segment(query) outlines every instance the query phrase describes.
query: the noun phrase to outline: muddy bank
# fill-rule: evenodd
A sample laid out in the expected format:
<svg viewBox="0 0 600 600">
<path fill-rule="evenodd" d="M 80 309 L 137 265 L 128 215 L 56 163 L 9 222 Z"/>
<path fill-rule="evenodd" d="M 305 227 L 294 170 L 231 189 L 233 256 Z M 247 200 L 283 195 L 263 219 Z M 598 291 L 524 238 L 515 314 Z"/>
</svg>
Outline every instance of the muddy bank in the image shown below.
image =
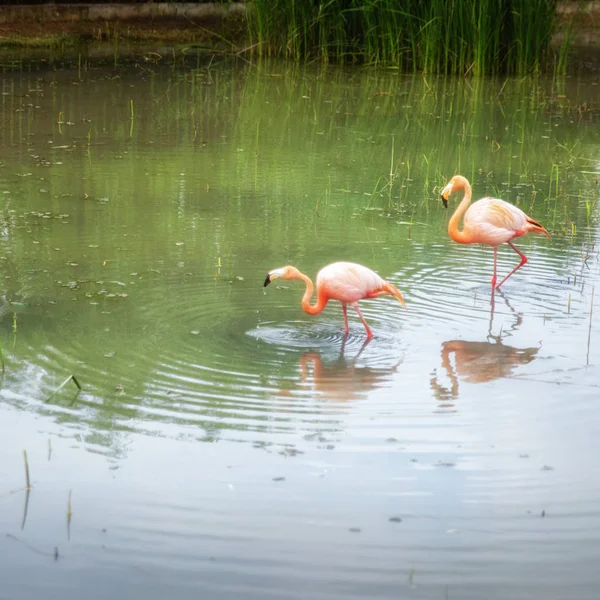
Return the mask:
<svg viewBox="0 0 600 600">
<path fill-rule="evenodd" d="M 203 4 L 181 3 L 115 4 L 60 4 L 4 6 L 0 12 L 0 46 L 17 46 L 42 47 L 52 45 L 66 46 L 105 40 L 128 40 L 140 42 L 198 43 L 213 44 L 217 47 L 243 48 L 246 29 L 245 4 L 239 1 L 227 4 L 209 3 Z"/>
<path fill-rule="evenodd" d="M 125 40 L 140 42 L 198 43 L 213 43 L 217 46 L 243 47 L 246 31 L 245 19 L 237 17 L 231 17 L 227 19 L 213 18 L 205 18 L 199 23 L 185 20 L 167 19 L 157 21 L 137 19 L 124 22 L 118 21 L 93 22 L 89 21 L 57 22 L 42 23 L 38 22 L 15 22 L 0 24 L 0 47 L 28 46 L 26 47 L 71 46 L 83 44 L 91 46 L 98 42 L 106 41 Z"/>
<path fill-rule="evenodd" d="M 218 3 L 195 3 L 150 2 L 146 3 L 119 4 L 115 3 L 54 3 L 35 5 L 5 5 L 0 12 L 0 24 L 11 23 L 22 21 L 35 21 L 47 23 L 51 22 L 137 20 L 142 19 L 158 20 L 163 19 L 210 19 L 244 15 L 246 6 L 244 2 Z"/>
</svg>

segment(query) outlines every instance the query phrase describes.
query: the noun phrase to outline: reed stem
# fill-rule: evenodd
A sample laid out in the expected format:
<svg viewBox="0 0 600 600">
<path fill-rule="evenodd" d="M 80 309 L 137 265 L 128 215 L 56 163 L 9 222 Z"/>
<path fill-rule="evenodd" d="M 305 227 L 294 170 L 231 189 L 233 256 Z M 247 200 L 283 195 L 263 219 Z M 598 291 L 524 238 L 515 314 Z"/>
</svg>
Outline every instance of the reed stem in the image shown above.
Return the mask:
<svg viewBox="0 0 600 600">
<path fill-rule="evenodd" d="M 397 66 L 405 71 L 421 71 L 426 73 L 483 75 L 504 72 L 519 74 L 539 71 L 550 65 L 549 44 L 553 28 L 557 0 L 427 0 L 331 0 L 324 2 L 313 0 L 254 0 L 248 14 L 250 42 L 249 51 L 264 56 L 276 55 L 301 60 L 317 57 L 323 61 L 360 62 L 376 65 L 385 64 Z M 571 36 L 567 35 L 555 68 L 560 71 L 565 67 Z"/>
<path fill-rule="evenodd" d="M 28 461 L 28 458 L 26 449 L 23 450 L 24 460 L 25 469 L 26 483 L 26 490 L 31 490 L 30 477 Z"/>
</svg>

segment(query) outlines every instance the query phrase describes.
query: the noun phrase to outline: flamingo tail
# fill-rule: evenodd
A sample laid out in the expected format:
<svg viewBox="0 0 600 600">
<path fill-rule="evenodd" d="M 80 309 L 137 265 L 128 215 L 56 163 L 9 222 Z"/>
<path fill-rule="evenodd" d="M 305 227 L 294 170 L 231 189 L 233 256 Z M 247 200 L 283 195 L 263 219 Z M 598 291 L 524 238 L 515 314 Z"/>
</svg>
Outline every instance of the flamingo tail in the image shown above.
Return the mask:
<svg viewBox="0 0 600 600">
<path fill-rule="evenodd" d="M 529 231 L 543 234 L 550 240 L 552 239 L 548 231 L 538 222 L 528 217 L 526 219 L 529 226 Z"/>
</svg>

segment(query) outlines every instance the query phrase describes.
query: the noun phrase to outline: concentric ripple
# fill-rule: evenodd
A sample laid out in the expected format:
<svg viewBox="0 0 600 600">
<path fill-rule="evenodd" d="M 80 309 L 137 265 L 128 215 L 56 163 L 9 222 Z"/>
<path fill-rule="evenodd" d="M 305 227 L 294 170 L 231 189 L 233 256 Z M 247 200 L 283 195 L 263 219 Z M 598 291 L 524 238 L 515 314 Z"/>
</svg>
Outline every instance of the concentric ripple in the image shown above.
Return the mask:
<svg viewBox="0 0 600 600">
<path fill-rule="evenodd" d="M 474 319 L 489 320 L 492 296 L 490 282 L 493 270 L 493 253 L 491 247 L 467 246 L 446 243 L 442 245 L 424 248 L 417 248 L 414 253 L 422 258 L 389 280 L 406 290 L 408 307 L 417 311 L 418 318 L 407 320 L 407 327 L 427 326 L 422 319 L 430 323 L 452 323 L 459 327 L 468 327 Z M 552 315 L 553 319 L 566 317 L 567 312 L 567 295 L 574 290 L 568 283 L 570 274 L 566 266 L 570 258 L 576 263 L 577 250 L 567 249 L 565 255 L 545 250 L 537 245 L 534 250 L 526 250 L 531 258 L 527 264 L 510 278 L 494 295 L 494 305 L 498 314 L 517 311 L 524 316 Z M 499 279 L 508 273 L 518 262 L 516 254 L 506 246 L 499 250 L 498 269 Z"/>
<path fill-rule="evenodd" d="M 368 341 L 359 318 L 349 309 L 350 336 L 344 336 L 341 304 L 331 301 L 320 315 L 306 316 L 299 307 L 301 286 L 284 285 L 261 289 L 259 274 L 229 280 L 202 278 L 179 269 L 142 270 L 129 277 L 115 276 L 128 291 L 127 299 L 79 295 L 77 318 L 70 327 L 61 315 L 73 305 L 66 291 L 59 303 L 31 306 L 18 317 L 28 333 L 28 322 L 41 316 L 63 324 L 52 332 L 37 331 L 19 361 L 13 365 L 17 373 L 28 372 L 28 388 L 35 402 L 45 402 L 68 374 L 75 374 L 85 387 L 74 403 L 69 405 L 76 388 L 69 383 L 43 409 L 60 408 L 62 421 L 72 426 L 100 427 L 107 409 L 113 414 L 110 427 L 168 434 L 167 424 L 177 423 L 185 435 L 205 439 L 223 438 L 254 443 L 286 444 L 290 433 L 300 428 L 308 435 L 321 429 L 336 429 L 340 402 L 356 400 L 391 389 L 395 381 L 414 382 L 417 372 L 436 368 L 438 352 L 464 337 L 477 352 L 487 352 L 485 344 L 490 335 L 516 336 L 530 319 L 551 319 L 553 335 L 572 335 L 568 328 L 576 321 L 584 327 L 586 292 L 571 283 L 569 262 L 577 263 L 577 251 L 566 247 L 564 254 L 546 253 L 540 245 L 529 250 L 531 261 L 491 299 L 489 283 L 491 251 L 474 246 L 466 247 L 448 243 L 430 246 L 415 245 L 413 262 L 387 278 L 401 289 L 407 301 L 407 311 L 390 297 L 361 302 L 361 309 L 376 336 Z M 491 343 L 488 356 L 480 361 L 483 366 L 514 354 L 499 353 Z M 392 395 L 376 409 L 384 413 L 395 410 Z M 498 262 L 500 274 L 510 268 L 512 251 Z M 454 384 L 440 382 L 439 394 L 445 398 Z M 523 349 L 539 346 L 539 337 L 520 344 Z M 13 380 L 21 393 L 26 393 L 21 376 Z M 12 316 L 8 310 L 3 318 L 7 327 Z M 338 407 L 323 405 L 322 400 L 331 401 Z"/>
</svg>

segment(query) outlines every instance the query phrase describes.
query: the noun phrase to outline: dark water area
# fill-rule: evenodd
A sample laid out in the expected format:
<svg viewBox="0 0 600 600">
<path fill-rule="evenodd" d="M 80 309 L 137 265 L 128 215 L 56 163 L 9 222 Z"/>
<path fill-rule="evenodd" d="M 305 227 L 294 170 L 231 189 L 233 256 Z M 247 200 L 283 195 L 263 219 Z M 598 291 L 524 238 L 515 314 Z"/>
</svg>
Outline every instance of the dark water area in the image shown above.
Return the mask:
<svg viewBox="0 0 600 600">
<path fill-rule="evenodd" d="M 595 407 L 600 391 L 598 200 L 600 111 L 597 78 L 465 79 L 399 75 L 395 70 L 344 69 L 191 57 L 174 62 L 34 60 L 4 56 L 0 78 L 0 337 L 5 370 L 0 391 L 0 550 L 3 568 L 0 598 L 130 597 L 225 598 L 597 598 L 600 581 L 597 564 L 600 535 L 599 419 Z M 517 205 L 547 228 L 554 239 L 531 235 L 516 241 L 530 261 L 491 298 L 492 248 L 454 243 L 447 235 L 448 220 L 457 203 L 443 208 L 439 191 L 456 172 L 470 178 L 476 199 L 491 194 Z M 279 280 L 263 288 L 266 273 L 291 263 L 313 278 L 320 267 L 340 259 L 364 264 L 401 289 L 408 310 L 389 297 L 360 302 L 375 337 L 367 344 L 361 322 L 350 313 L 350 335 L 344 340 L 341 305 L 332 301 L 317 317 L 301 312 L 302 283 Z M 499 274 L 506 274 L 519 260 L 507 245 L 499 248 Z M 22 449 L 27 449 L 32 489 L 26 492 Z M 79 393 L 72 381 L 54 393 L 72 373 L 83 386 Z"/>
</svg>

